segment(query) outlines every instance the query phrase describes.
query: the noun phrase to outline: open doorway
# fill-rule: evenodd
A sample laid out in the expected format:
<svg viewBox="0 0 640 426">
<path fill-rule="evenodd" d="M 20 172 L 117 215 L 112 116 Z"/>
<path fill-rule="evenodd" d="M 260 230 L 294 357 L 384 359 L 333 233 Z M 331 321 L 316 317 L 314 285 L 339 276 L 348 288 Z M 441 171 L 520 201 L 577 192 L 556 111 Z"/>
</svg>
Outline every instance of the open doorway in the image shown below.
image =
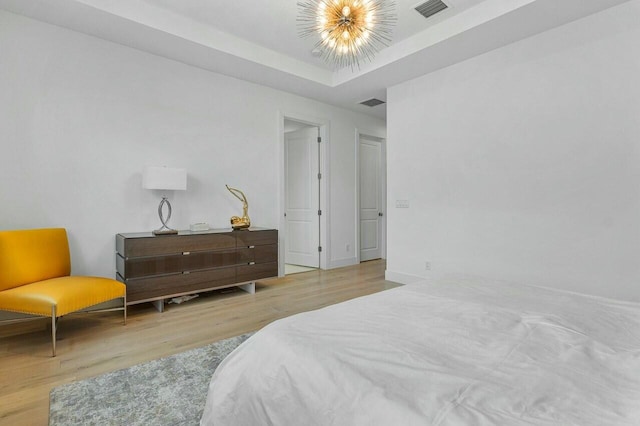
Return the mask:
<svg viewBox="0 0 640 426">
<path fill-rule="evenodd" d="M 284 139 L 284 250 L 284 275 L 314 270 L 320 268 L 321 252 L 321 175 L 320 127 L 314 124 L 285 118 L 283 127 Z"/>
</svg>

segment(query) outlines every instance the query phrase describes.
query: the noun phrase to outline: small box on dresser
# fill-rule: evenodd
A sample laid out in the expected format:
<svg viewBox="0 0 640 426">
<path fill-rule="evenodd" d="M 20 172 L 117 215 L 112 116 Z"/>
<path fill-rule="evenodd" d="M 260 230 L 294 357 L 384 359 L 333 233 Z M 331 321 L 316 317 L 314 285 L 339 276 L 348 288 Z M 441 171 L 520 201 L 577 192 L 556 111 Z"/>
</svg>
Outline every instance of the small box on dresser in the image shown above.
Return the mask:
<svg viewBox="0 0 640 426">
<path fill-rule="evenodd" d="M 116 235 L 116 259 L 117 279 L 127 285 L 127 305 L 152 301 L 158 310 L 163 311 L 164 300 L 183 295 L 237 286 L 251 293 L 255 292 L 255 280 L 278 276 L 278 231 L 273 229 L 251 228 L 244 230 L 215 229 L 201 232 L 181 231 L 177 235 L 155 236 L 151 233 L 122 233 Z"/>
</svg>

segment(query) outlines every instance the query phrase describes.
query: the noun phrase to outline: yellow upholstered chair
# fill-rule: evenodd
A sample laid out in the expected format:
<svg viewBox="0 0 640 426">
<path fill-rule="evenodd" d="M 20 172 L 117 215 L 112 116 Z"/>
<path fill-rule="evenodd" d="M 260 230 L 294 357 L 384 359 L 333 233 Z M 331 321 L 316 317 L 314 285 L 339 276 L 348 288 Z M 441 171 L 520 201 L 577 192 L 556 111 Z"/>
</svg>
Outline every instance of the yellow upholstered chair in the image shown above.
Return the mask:
<svg viewBox="0 0 640 426">
<path fill-rule="evenodd" d="M 126 325 L 126 285 L 113 279 L 85 276 L 71 276 L 70 254 L 66 230 L 61 228 L 25 230 L 0 231 L 0 310 L 38 316 L 50 317 L 52 321 L 52 352 L 56 356 L 56 327 L 58 318 L 118 298 L 123 298 L 122 309 L 124 313 L 124 321 Z"/>
</svg>

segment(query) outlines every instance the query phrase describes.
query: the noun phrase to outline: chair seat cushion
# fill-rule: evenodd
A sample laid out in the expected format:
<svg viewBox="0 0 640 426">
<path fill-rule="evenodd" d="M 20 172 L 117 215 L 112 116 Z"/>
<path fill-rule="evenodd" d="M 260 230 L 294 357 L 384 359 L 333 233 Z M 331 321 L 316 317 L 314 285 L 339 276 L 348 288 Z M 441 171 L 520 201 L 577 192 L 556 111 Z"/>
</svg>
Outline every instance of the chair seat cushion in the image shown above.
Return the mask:
<svg viewBox="0 0 640 426">
<path fill-rule="evenodd" d="M 126 286 L 122 283 L 112 279 L 100 277 L 76 276 L 66 276 L 57 278 L 48 279 L 2 291 L 0 291 L 0 310 L 4 310 L 42 316 L 52 316 L 52 306 L 56 306 L 56 316 L 60 316 L 114 299 L 126 296 Z"/>
</svg>

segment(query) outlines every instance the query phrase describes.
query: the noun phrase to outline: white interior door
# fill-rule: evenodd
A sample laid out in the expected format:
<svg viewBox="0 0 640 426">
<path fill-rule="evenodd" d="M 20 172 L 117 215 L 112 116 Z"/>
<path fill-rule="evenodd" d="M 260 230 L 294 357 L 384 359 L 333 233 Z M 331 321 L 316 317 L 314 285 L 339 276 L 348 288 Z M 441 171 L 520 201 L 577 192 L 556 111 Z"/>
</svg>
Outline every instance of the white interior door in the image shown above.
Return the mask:
<svg viewBox="0 0 640 426">
<path fill-rule="evenodd" d="M 359 177 L 360 233 L 360 260 L 363 261 L 381 258 L 382 252 L 383 193 L 382 176 L 382 142 L 366 139 L 361 135 L 359 145 Z"/>
<path fill-rule="evenodd" d="M 319 268 L 319 181 L 318 177 L 319 165 L 318 127 L 310 127 L 285 134 L 285 189 L 286 193 L 285 210 L 286 239 L 285 244 L 285 263 Z"/>
</svg>

